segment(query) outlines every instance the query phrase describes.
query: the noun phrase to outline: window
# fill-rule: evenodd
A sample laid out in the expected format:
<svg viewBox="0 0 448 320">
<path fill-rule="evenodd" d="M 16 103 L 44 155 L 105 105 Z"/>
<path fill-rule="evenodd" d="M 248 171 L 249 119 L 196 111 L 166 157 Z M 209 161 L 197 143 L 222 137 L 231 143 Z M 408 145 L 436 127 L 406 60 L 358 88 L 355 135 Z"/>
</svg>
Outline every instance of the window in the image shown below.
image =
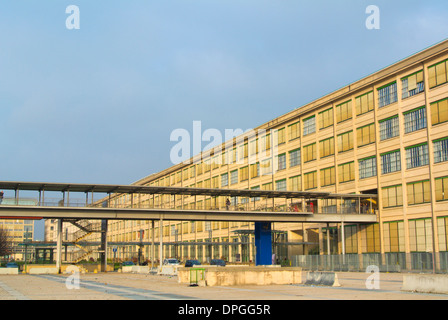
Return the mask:
<svg viewBox="0 0 448 320">
<path fill-rule="evenodd" d="M 300 149 L 296 149 L 289 152 L 290 166 L 291 167 L 297 166 L 301 164 L 301 153 Z"/>
<path fill-rule="evenodd" d="M 259 176 L 260 174 L 260 164 L 258 162 L 255 164 L 251 164 L 250 167 L 250 176 L 251 178 L 255 178 Z"/>
<path fill-rule="evenodd" d="M 221 177 L 221 186 L 223 187 L 228 186 L 228 174 L 226 173 L 224 174 L 222 174 Z"/>
<path fill-rule="evenodd" d="M 390 84 L 389 84 L 378 89 L 379 103 L 379 108 L 389 105 L 393 103 L 397 102 L 398 98 L 397 97 L 397 83 L 395 82 Z"/>
<path fill-rule="evenodd" d="M 434 125 L 448 121 L 448 99 L 443 99 L 445 100 L 438 101 L 431 104 L 431 119 L 432 125 Z"/>
<path fill-rule="evenodd" d="M 314 160 L 316 160 L 316 143 L 314 143 L 309 145 L 308 145 L 303 148 L 304 150 L 304 162 L 308 162 Z"/>
<path fill-rule="evenodd" d="M 212 188 L 219 188 L 219 176 L 216 176 L 212 178 Z"/>
<path fill-rule="evenodd" d="M 249 170 L 248 166 L 244 166 L 246 167 L 240 168 L 240 181 L 244 181 L 248 180 L 249 176 Z"/>
<path fill-rule="evenodd" d="M 406 159 L 407 169 L 409 169 L 426 165 L 428 165 L 429 162 L 428 147 L 427 143 L 423 143 L 425 144 L 422 144 L 406 148 Z"/>
<path fill-rule="evenodd" d="M 336 106 L 336 117 L 337 123 L 339 123 L 352 118 L 352 102 L 351 100 Z"/>
<path fill-rule="evenodd" d="M 272 189 L 272 181 L 271 183 L 267 183 L 262 185 L 262 190 L 265 191 L 271 191 Z"/>
<path fill-rule="evenodd" d="M 354 149 L 353 148 L 353 131 L 351 131 L 338 135 L 338 153 L 343 152 Z"/>
<path fill-rule="evenodd" d="M 296 123 L 289 125 L 288 128 L 289 140 L 293 140 L 300 137 L 300 133 L 299 126 L 300 122 L 296 122 Z"/>
<path fill-rule="evenodd" d="M 321 187 L 325 186 L 334 185 L 335 183 L 335 167 L 331 167 L 329 168 L 321 169 L 320 172 L 320 181 Z"/>
<path fill-rule="evenodd" d="M 332 126 L 334 121 L 333 118 L 333 108 L 330 108 L 330 109 L 323 111 L 319 113 L 319 129 L 323 129 Z"/>
<path fill-rule="evenodd" d="M 265 159 L 267 160 L 263 160 L 261 164 L 261 171 L 262 175 L 267 175 L 272 173 L 271 159 Z"/>
<path fill-rule="evenodd" d="M 314 172 L 311 172 L 304 174 L 304 186 L 305 190 L 307 190 L 317 188 L 317 171 L 312 171 Z"/>
<path fill-rule="evenodd" d="M 443 201 L 448 200 L 448 177 L 443 177 L 439 178 L 436 178 L 435 181 L 435 191 L 436 201 Z"/>
<path fill-rule="evenodd" d="M 253 186 L 255 187 L 251 187 L 251 190 L 260 190 L 260 186 Z M 259 201 L 260 199 L 260 197 L 253 197 L 251 201 L 253 202 L 254 201 Z"/>
<path fill-rule="evenodd" d="M 286 153 L 284 153 L 277 156 L 277 171 L 286 169 Z"/>
<path fill-rule="evenodd" d="M 354 166 L 354 162 L 348 162 L 350 163 L 341 164 L 338 169 L 339 183 L 347 182 L 355 180 L 355 173 Z"/>
<path fill-rule="evenodd" d="M 285 128 L 280 128 L 282 129 L 275 130 L 274 133 L 276 145 L 278 145 L 282 144 L 286 142 L 285 132 Z"/>
<path fill-rule="evenodd" d="M 431 217 L 426 219 L 421 219 L 409 220 L 408 224 L 409 226 L 409 232 L 410 252 L 431 252 L 433 249 L 432 240 L 432 228 Z"/>
<path fill-rule="evenodd" d="M 400 150 L 396 150 L 394 151 L 388 152 L 380 155 L 381 157 L 381 162 L 382 174 L 385 174 L 394 172 L 401 171 L 401 161 Z"/>
<path fill-rule="evenodd" d="M 434 151 L 434 162 L 437 163 L 448 161 L 448 138 L 444 138 L 437 140 L 433 141 Z"/>
<path fill-rule="evenodd" d="M 327 139 L 326 139 L 319 142 L 319 146 L 320 158 L 323 158 L 329 156 L 334 155 L 334 137 L 332 137 Z"/>
<path fill-rule="evenodd" d="M 371 124 L 357 129 L 357 143 L 358 147 L 359 147 L 375 142 L 375 128 L 374 124 Z"/>
<path fill-rule="evenodd" d="M 430 182 L 431 181 L 427 180 L 426 181 L 422 181 L 410 183 L 407 184 L 407 201 L 408 205 L 427 203 L 431 201 L 430 186 Z"/>
<path fill-rule="evenodd" d="M 384 226 L 385 252 L 405 252 L 405 240 L 404 225 L 403 221 L 396 221 L 394 222 L 385 222 L 383 226 Z"/>
<path fill-rule="evenodd" d="M 446 60 L 428 68 L 429 80 L 429 88 L 433 88 L 442 84 L 446 83 L 448 80 L 447 78 L 448 60 Z"/>
<path fill-rule="evenodd" d="M 356 110 L 356 114 L 359 115 L 366 113 L 373 110 L 374 108 L 374 95 L 373 91 L 370 92 L 360 96 L 355 99 Z"/>
<path fill-rule="evenodd" d="M 276 189 L 274 190 L 281 191 L 285 191 L 287 190 L 286 183 L 286 179 L 284 179 L 276 181 Z"/>
<path fill-rule="evenodd" d="M 308 118 L 303 120 L 303 135 L 305 136 L 310 134 L 315 133 L 316 129 L 315 122 L 315 116 L 312 116 Z"/>
<path fill-rule="evenodd" d="M 424 106 L 404 113 L 404 119 L 405 133 L 408 133 L 416 131 L 427 127 L 426 111 L 426 107 Z"/>
<path fill-rule="evenodd" d="M 235 171 L 230 172 L 231 177 L 230 178 L 230 182 L 232 185 L 238 183 L 238 170 L 233 170 Z"/>
<path fill-rule="evenodd" d="M 262 150 L 260 151 L 265 151 L 270 149 L 271 146 L 270 135 L 269 133 L 261 138 L 261 146 Z"/>
<path fill-rule="evenodd" d="M 249 146 L 249 155 L 252 157 L 257 155 L 259 151 L 258 140 L 257 138 L 256 140 L 254 140 L 250 141 Z"/>
<path fill-rule="evenodd" d="M 389 139 L 395 137 L 399 135 L 399 120 L 398 115 L 379 121 L 380 129 L 380 139 L 381 141 Z"/>
<path fill-rule="evenodd" d="M 423 70 L 418 72 L 404 78 L 402 78 L 402 98 L 405 99 L 409 97 L 413 96 L 424 91 L 424 87 Z"/>
<path fill-rule="evenodd" d="M 359 161 L 359 171 L 360 179 L 362 179 L 372 177 L 377 175 L 377 171 L 376 158 L 375 156 L 367 158 L 360 160 Z"/>
<path fill-rule="evenodd" d="M 301 184 L 301 177 L 300 175 L 298 176 L 290 177 L 289 179 L 289 183 L 288 190 L 291 191 L 302 191 Z"/>
<path fill-rule="evenodd" d="M 383 208 L 402 206 L 403 205 L 402 194 L 402 185 L 395 185 L 397 186 L 392 186 L 383 188 L 382 190 L 382 194 Z"/>
</svg>

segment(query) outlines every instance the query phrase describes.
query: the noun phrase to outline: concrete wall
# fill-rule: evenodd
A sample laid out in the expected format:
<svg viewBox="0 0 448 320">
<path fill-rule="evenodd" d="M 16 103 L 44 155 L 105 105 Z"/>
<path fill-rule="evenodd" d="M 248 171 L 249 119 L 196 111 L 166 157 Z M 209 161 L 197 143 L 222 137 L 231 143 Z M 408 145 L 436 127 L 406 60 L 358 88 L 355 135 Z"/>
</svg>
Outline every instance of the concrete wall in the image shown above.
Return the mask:
<svg viewBox="0 0 448 320">
<path fill-rule="evenodd" d="M 448 294 L 448 275 L 436 275 L 408 274 L 403 275 L 403 284 L 402 291 L 407 291 L 427 293 L 435 293 Z"/>
<path fill-rule="evenodd" d="M 0 268 L 0 274 L 3 275 L 15 275 L 19 273 L 18 268 Z"/>
<path fill-rule="evenodd" d="M 302 283 L 302 272 L 301 268 L 285 268 L 265 267 L 261 266 L 259 267 L 211 267 L 205 268 L 205 282 L 207 286 L 224 286 L 247 285 L 262 285 L 285 284 L 298 284 Z M 179 283 L 183 283 L 190 284 L 190 270 L 193 268 L 188 268 L 180 267 L 178 270 L 178 279 Z"/>
</svg>

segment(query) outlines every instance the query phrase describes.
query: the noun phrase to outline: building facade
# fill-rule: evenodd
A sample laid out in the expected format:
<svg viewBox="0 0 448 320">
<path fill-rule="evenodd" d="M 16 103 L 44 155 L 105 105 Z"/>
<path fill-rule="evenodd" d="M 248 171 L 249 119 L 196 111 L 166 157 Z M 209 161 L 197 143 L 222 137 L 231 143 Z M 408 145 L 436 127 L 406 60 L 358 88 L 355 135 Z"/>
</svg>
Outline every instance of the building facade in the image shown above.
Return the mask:
<svg viewBox="0 0 448 320">
<path fill-rule="evenodd" d="M 255 128 L 253 134 L 227 141 L 219 147 L 195 156 L 187 163 L 175 165 L 161 172 L 146 177 L 135 183 L 139 185 L 301 191 L 322 191 L 334 193 L 358 193 L 379 194 L 375 206 L 378 222 L 370 225 L 344 225 L 345 242 L 341 241 L 340 225 L 312 225 L 277 223 L 272 227 L 277 245 L 274 251 L 281 260 L 295 255 L 310 254 L 368 254 L 447 253 L 448 246 L 448 41 L 444 41 L 308 104 Z M 195 258 L 205 261 L 211 258 L 223 258 L 231 262 L 251 262 L 254 256 L 252 224 L 217 222 L 166 222 L 161 226 L 155 221 L 155 242 L 159 241 L 159 228 L 163 228 L 164 257 Z M 143 196 L 125 194 L 112 197 L 112 204 L 118 207 L 167 207 L 197 209 L 225 207 L 227 198 L 181 196 L 175 199 L 171 196 Z M 121 244 L 107 256 L 125 259 L 138 252 L 138 241 L 151 242 L 152 226 L 150 221 L 109 221 L 108 242 Z M 229 198 L 233 207 L 246 206 L 262 209 L 285 210 L 285 203 L 267 204 L 261 199 Z M 143 252 L 149 258 L 149 246 Z"/>
</svg>

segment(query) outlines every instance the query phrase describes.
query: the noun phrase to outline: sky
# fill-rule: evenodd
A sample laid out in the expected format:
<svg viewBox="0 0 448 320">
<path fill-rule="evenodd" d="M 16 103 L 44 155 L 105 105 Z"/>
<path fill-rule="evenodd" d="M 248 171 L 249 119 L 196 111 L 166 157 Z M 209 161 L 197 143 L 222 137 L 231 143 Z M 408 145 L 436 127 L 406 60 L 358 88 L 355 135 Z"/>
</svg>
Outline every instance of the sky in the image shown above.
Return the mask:
<svg viewBox="0 0 448 320">
<path fill-rule="evenodd" d="M 180 128 L 192 131 L 193 121 L 201 121 L 202 131 L 211 128 L 221 130 L 254 128 L 448 38 L 448 5 L 447 1 L 395 0 L 327 0 L 308 1 L 288 0 L 175 0 L 153 1 L 148 0 L 42 1 L 23 0 L 15 1 L 0 0 L 0 129 L 2 134 L 0 180 L 14 181 L 128 184 L 172 166 L 169 152 L 177 142 L 170 141 L 171 132 Z M 368 29 L 365 24 L 370 15 L 365 9 L 374 4 L 379 10 L 380 29 Z M 72 5 L 79 9 L 79 16 L 65 10 Z M 69 27 L 79 20 L 79 29 Z"/>
</svg>

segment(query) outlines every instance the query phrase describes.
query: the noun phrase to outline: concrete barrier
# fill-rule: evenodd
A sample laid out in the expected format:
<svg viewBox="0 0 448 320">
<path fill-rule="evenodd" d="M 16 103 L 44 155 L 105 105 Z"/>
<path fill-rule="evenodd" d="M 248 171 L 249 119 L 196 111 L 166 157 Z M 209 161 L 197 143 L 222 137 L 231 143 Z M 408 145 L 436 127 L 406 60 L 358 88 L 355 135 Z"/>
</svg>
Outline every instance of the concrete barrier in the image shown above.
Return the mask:
<svg viewBox="0 0 448 320">
<path fill-rule="evenodd" d="M 178 274 L 178 268 L 183 266 L 177 265 L 167 265 L 161 267 L 158 272 L 159 275 L 163 275 L 174 276 Z"/>
<path fill-rule="evenodd" d="M 39 267 L 37 268 L 30 268 L 28 272 L 30 273 L 28 274 L 58 274 L 59 272 L 58 268 L 54 267 Z"/>
<path fill-rule="evenodd" d="M 302 283 L 302 272 L 301 268 L 283 268 L 263 267 L 259 266 L 255 267 L 235 267 L 231 266 L 221 267 L 210 266 L 205 268 L 205 282 L 206 286 L 226 286 L 249 285 L 265 285 L 288 284 L 298 284 Z M 178 283 L 190 284 L 190 268 L 180 267 L 178 270 Z"/>
<path fill-rule="evenodd" d="M 122 269 L 122 273 L 132 273 L 145 274 L 149 273 L 149 266 L 123 266 Z"/>
<path fill-rule="evenodd" d="M 305 285 L 312 285 L 325 286 L 338 287 L 340 286 L 336 273 L 332 272 L 308 272 L 307 275 Z"/>
<path fill-rule="evenodd" d="M 0 268 L 0 275 L 17 275 L 19 273 L 19 269 L 17 268 Z"/>
<path fill-rule="evenodd" d="M 448 294 L 448 275 L 437 275 L 409 274 L 404 274 L 403 277 L 403 285 L 401 289 L 403 291 L 419 292 L 423 293 L 427 293 Z"/>
</svg>

